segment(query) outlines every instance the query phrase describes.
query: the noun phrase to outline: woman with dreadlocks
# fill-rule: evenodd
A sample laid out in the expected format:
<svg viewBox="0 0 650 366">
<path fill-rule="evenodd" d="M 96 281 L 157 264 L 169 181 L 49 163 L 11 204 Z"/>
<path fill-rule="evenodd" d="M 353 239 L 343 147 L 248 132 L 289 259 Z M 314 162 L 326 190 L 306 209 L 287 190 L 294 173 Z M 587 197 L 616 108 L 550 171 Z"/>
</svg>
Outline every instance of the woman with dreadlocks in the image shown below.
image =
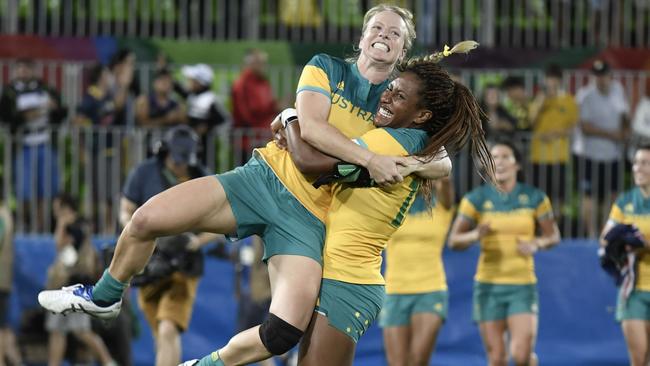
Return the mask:
<svg viewBox="0 0 650 366">
<path fill-rule="evenodd" d="M 334 183 L 331 188 L 333 195 L 326 222 L 326 237 L 323 255 L 323 275 L 317 308 L 300 346 L 299 365 L 352 365 L 357 341 L 377 317 L 382 305 L 384 296 L 384 280 L 380 272 L 382 252 L 390 237 L 401 224 L 419 190 L 429 202 L 431 198 L 433 182 L 406 175 L 403 182 L 387 188 L 376 187 L 353 189 L 345 183 Z M 419 59 L 412 59 L 399 67 L 400 75 L 392 81 L 382 95 L 372 123 L 379 128 L 366 133 L 353 141 L 374 153 L 403 156 L 412 155 L 424 161 L 432 160 L 437 153 L 445 148 L 450 152 L 455 152 L 471 139 L 474 158 L 489 180 L 493 180 L 494 170 L 485 141 L 481 123 L 484 116 L 471 92 L 464 86 L 451 80 L 447 72 L 437 64 L 441 58 L 455 52 L 466 52 L 477 44 L 470 41 L 439 53 Z M 288 148 L 296 165 L 304 174 L 316 174 L 330 171 L 332 166 L 340 167 L 340 161 L 316 150 L 301 139 L 299 123 L 289 121 L 286 128 Z"/>
</svg>

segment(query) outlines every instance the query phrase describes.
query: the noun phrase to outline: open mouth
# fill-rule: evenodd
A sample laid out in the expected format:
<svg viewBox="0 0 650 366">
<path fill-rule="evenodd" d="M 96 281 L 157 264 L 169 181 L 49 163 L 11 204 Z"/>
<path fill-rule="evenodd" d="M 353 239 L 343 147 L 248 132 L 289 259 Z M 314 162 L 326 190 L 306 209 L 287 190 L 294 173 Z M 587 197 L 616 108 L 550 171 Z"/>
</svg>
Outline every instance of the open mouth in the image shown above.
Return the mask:
<svg viewBox="0 0 650 366">
<path fill-rule="evenodd" d="M 381 116 L 385 118 L 391 118 L 393 117 L 393 113 L 389 110 L 382 106 L 377 113 Z"/>
<path fill-rule="evenodd" d="M 386 44 L 382 42 L 376 42 L 371 45 L 374 48 L 381 50 L 385 52 L 389 52 L 390 51 L 390 47 Z"/>
</svg>

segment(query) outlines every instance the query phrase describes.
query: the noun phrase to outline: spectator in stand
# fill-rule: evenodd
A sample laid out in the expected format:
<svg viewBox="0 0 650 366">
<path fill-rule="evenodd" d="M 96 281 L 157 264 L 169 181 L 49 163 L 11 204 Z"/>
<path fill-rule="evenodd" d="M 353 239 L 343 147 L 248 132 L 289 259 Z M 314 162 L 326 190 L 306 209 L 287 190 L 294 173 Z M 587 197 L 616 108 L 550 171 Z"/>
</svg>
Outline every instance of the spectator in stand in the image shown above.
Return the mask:
<svg viewBox="0 0 650 366">
<path fill-rule="evenodd" d="M 500 91 L 497 84 L 485 84 L 481 106 L 488 117 L 483 126 L 483 129 L 486 133 L 486 137 L 491 143 L 498 136 L 507 136 L 511 137 L 513 136 L 517 121 L 509 113 L 501 103 L 500 99 Z"/>
<path fill-rule="evenodd" d="M 177 93 L 186 98 L 187 110 L 187 117 L 189 124 L 196 132 L 200 137 L 202 148 L 207 149 L 208 135 L 215 127 L 230 122 L 230 116 L 215 93 L 211 89 L 214 75 L 212 69 L 207 64 L 198 64 L 183 67 L 181 71 L 187 82 L 186 89 L 180 88 L 176 88 Z M 201 157 L 202 162 L 206 163 L 206 156 L 204 152 Z"/>
<path fill-rule="evenodd" d="M 56 221 L 54 237 L 57 255 L 55 260 L 48 270 L 47 288 L 52 288 L 92 282 L 98 277 L 98 259 L 97 254 L 90 240 L 89 228 L 85 220 L 78 214 L 78 205 L 76 199 L 66 194 L 61 194 L 54 201 L 53 210 Z M 45 327 L 49 333 L 48 350 L 48 366 L 61 366 L 65 353 L 68 333 L 72 333 L 75 337 L 92 350 L 103 366 L 118 366 L 111 357 L 104 343 L 99 336 L 91 330 L 91 316 L 84 313 L 72 313 L 67 315 L 47 313 Z"/>
<path fill-rule="evenodd" d="M 39 232 L 45 229 L 44 224 L 50 218 L 45 216 L 44 202 L 58 193 L 59 172 L 57 165 L 57 154 L 51 143 L 50 135 L 52 126 L 61 123 L 66 115 L 66 110 L 62 106 L 58 93 L 51 89 L 35 76 L 32 61 L 25 59 L 17 61 L 15 77 L 10 84 L 6 85 L 0 98 L 0 120 L 9 127 L 12 133 L 19 133 L 22 138 L 19 142 L 13 165 L 13 173 L 16 198 L 26 209 L 25 213 L 28 220 L 35 216 L 36 221 L 31 223 L 31 229 Z M 26 203 L 36 200 L 35 213 Z"/>
<path fill-rule="evenodd" d="M 636 146 L 645 146 L 650 145 L 650 78 L 646 82 L 646 95 L 643 96 L 639 102 L 636 108 L 632 122 L 633 141 Z"/>
<path fill-rule="evenodd" d="M 530 131 L 531 127 L 531 122 L 529 118 L 529 111 L 530 101 L 525 89 L 524 78 L 517 76 L 510 76 L 503 80 L 501 87 L 506 95 L 503 104 L 506 110 L 516 121 L 515 128 L 516 131 Z"/>
<path fill-rule="evenodd" d="M 547 193 L 554 203 L 556 220 L 560 221 L 559 217 L 565 198 L 565 192 L 567 184 L 566 171 L 570 156 L 569 145 L 569 138 L 579 118 L 579 112 L 577 104 L 573 96 L 562 89 L 562 69 L 557 65 L 551 64 L 546 69 L 543 87 L 536 96 L 531 106 L 532 133 L 530 159 L 533 165 L 533 184 L 538 188 Z"/>
<path fill-rule="evenodd" d="M 576 129 L 573 147 L 573 152 L 577 160 L 574 165 L 577 169 L 575 174 L 579 190 L 582 194 L 581 211 L 581 216 L 584 221 L 585 234 L 591 237 L 596 237 L 596 231 L 606 214 L 606 207 L 610 206 L 616 194 L 622 187 L 623 167 L 620 163 L 623 158 L 623 146 L 629 134 L 629 104 L 623 88 L 619 82 L 612 79 L 609 65 L 601 60 L 595 60 L 592 66 L 593 82 L 578 91 L 577 98 L 580 109 L 580 120 Z"/>
<path fill-rule="evenodd" d="M 173 87 L 173 81 L 171 73 L 166 69 L 161 69 L 156 72 L 153 82 L 153 90 L 147 95 L 140 95 L 136 101 L 136 121 L 139 126 L 156 128 L 165 127 L 181 124 L 185 122 L 186 112 L 182 106 L 172 97 Z"/>
<path fill-rule="evenodd" d="M 129 119 L 133 114 L 133 102 L 136 96 L 140 94 L 139 82 L 135 79 L 135 70 L 136 56 L 134 52 L 126 47 L 117 51 L 112 57 L 108 66 L 110 74 L 110 92 L 115 100 L 116 110 L 115 123 L 118 125 L 132 125 L 133 121 Z"/>
<path fill-rule="evenodd" d="M 15 334 L 8 323 L 9 307 L 9 300 L 12 288 L 14 256 L 13 229 L 11 214 L 7 207 L 2 203 L 0 203 L 0 366 L 5 366 L 5 359 L 10 360 L 10 365 L 22 365 L 22 359 L 19 348 L 16 343 Z"/>
<path fill-rule="evenodd" d="M 232 86 L 231 95 L 233 114 L 233 127 L 247 129 L 241 143 L 240 150 L 241 162 L 248 161 L 250 151 L 261 144 L 265 144 L 270 139 L 270 133 L 268 127 L 279 111 L 289 106 L 287 101 L 278 101 L 274 98 L 272 88 L 266 76 L 267 59 L 268 55 L 264 51 L 257 49 L 249 49 L 244 58 L 244 68 L 239 77 Z"/>
<path fill-rule="evenodd" d="M 108 69 L 104 66 L 100 64 L 95 64 L 89 69 L 88 87 L 82 98 L 81 104 L 77 108 L 77 115 L 75 116 L 74 123 L 80 126 L 109 126 L 117 124 L 115 120 L 116 109 L 118 108 L 121 102 L 111 93 L 111 75 Z"/>
<path fill-rule="evenodd" d="M 91 174 L 93 183 L 91 192 L 93 202 L 97 203 L 94 208 L 96 212 L 95 219 L 97 229 L 107 234 L 114 234 L 113 203 L 119 193 L 120 177 L 114 166 L 117 162 L 114 158 L 119 147 L 115 137 L 119 137 L 120 131 L 106 128 L 119 125 L 124 122 L 117 118 L 120 109 L 124 102 L 120 93 L 114 95 L 111 91 L 111 75 L 108 69 L 99 63 L 90 68 L 89 79 L 89 85 L 82 98 L 82 102 L 77 108 L 77 114 L 74 120 L 74 124 L 80 126 L 94 126 L 93 134 L 86 134 L 82 137 L 92 137 L 91 151 L 83 151 L 83 159 L 91 159 L 90 170 L 84 174 Z M 124 78 L 123 84 L 128 85 L 128 78 Z"/>
</svg>

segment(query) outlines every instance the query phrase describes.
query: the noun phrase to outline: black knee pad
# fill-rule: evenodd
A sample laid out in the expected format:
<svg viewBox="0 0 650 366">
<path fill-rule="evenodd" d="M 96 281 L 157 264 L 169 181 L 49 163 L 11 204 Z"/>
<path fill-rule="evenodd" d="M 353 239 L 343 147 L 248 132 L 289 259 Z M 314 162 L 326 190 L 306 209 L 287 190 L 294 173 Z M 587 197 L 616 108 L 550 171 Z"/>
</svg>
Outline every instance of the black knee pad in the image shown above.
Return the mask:
<svg viewBox="0 0 650 366">
<path fill-rule="evenodd" d="M 270 353 L 274 355 L 281 355 L 292 349 L 299 341 L 304 332 L 271 313 L 270 312 L 268 318 L 261 325 L 259 329 L 259 334 L 263 344 Z"/>
</svg>

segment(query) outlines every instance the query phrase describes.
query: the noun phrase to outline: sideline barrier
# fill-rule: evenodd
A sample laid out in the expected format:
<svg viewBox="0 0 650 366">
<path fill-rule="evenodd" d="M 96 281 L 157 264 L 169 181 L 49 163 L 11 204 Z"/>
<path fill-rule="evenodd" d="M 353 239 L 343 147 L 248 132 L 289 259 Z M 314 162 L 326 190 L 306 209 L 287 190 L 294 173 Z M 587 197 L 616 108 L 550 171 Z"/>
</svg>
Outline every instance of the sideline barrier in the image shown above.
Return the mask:
<svg viewBox="0 0 650 366">
<path fill-rule="evenodd" d="M 595 241 L 581 240 L 564 240 L 557 248 L 536 254 L 536 262 L 540 300 L 539 334 L 536 349 L 541 365 L 571 366 L 628 365 L 627 352 L 619 325 L 614 320 L 616 292 L 613 282 L 599 267 Z M 475 246 L 465 252 L 444 251 L 444 259 L 450 290 L 449 317 L 438 337 L 438 344 L 430 365 L 452 365 L 483 366 L 486 362 L 477 327 L 471 321 L 471 292 L 478 250 Z M 206 258 L 206 274 L 200 282 L 193 318 L 188 331 L 182 336 L 184 360 L 204 355 L 225 344 L 235 329 L 236 305 L 233 293 L 233 266 L 227 261 Z M 45 282 L 46 269 L 54 257 L 54 245 L 51 237 L 42 236 L 16 237 L 15 285 L 10 315 L 11 323 L 17 325 L 20 310 L 37 307 L 36 295 Z M 354 365 L 361 366 L 386 365 L 380 329 L 375 325 L 360 339 Z M 133 343 L 134 365 L 151 365 L 153 361 L 153 342 L 139 310 L 138 313 L 142 334 Z M 98 247 L 113 240 L 109 238 L 94 240 Z"/>
</svg>

